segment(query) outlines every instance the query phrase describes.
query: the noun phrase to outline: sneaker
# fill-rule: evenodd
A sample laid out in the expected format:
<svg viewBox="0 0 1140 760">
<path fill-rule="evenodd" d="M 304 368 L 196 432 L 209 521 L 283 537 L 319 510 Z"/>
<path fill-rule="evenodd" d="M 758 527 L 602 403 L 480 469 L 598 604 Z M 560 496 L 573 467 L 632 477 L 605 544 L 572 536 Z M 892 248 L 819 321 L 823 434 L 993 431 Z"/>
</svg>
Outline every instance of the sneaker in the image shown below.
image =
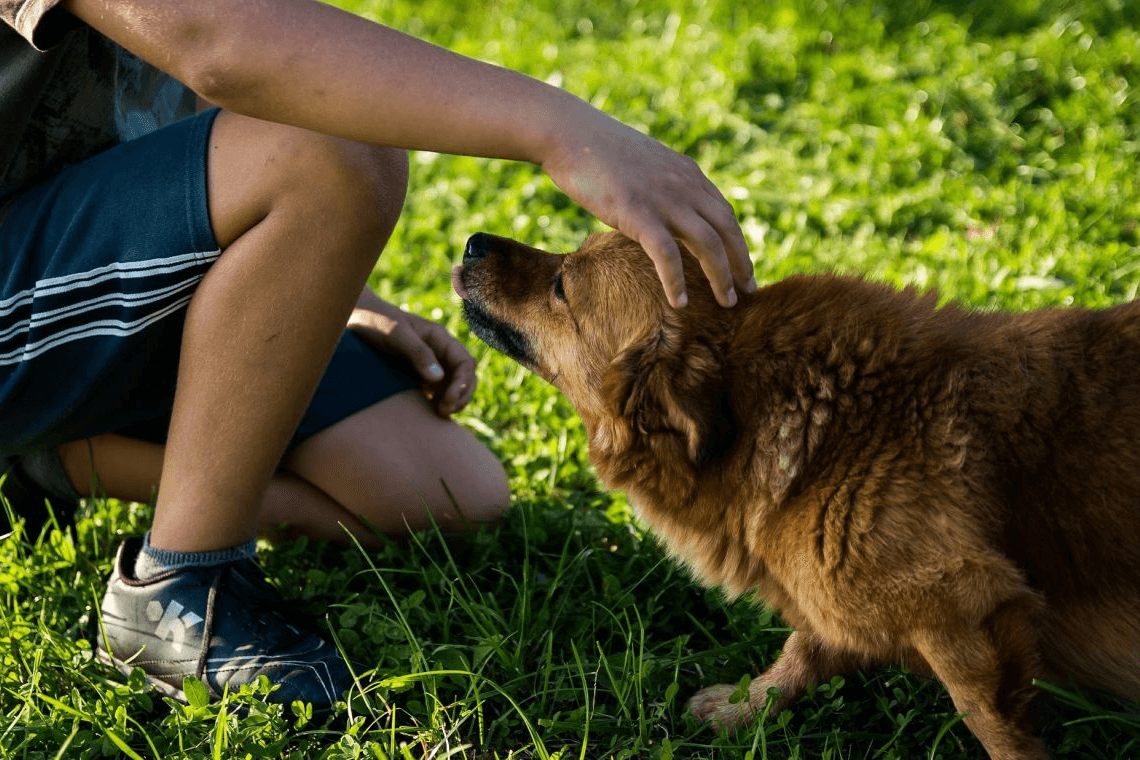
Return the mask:
<svg viewBox="0 0 1140 760">
<path fill-rule="evenodd" d="M 137 538 L 122 543 L 102 606 L 103 625 L 96 650 L 97 658 L 127 674 L 134 668 L 142 668 L 148 682 L 167 695 L 186 703 L 182 686 L 184 677 L 193 676 L 205 684 L 213 699 L 219 698 L 227 686 L 234 693 L 240 685 L 254 682 L 263 674 L 277 687 L 267 700 L 288 704 L 297 699 L 311 703 L 317 711 L 331 707 L 354 682 L 352 671 L 336 649 L 314 633 L 304 630 L 277 591 L 266 582 L 258 565 L 249 558 L 211 567 L 175 570 L 144 581 L 133 578 L 134 561 L 143 541 Z"/>
</svg>

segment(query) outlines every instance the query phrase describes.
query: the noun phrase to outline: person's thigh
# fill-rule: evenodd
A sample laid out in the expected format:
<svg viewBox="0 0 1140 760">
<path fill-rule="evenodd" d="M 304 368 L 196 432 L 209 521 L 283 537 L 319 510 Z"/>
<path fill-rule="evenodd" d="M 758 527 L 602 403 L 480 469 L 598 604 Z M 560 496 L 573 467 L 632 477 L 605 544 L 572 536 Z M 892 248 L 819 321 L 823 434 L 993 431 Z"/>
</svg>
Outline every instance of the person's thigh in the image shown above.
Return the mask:
<svg viewBox="0 0 1140 760">
<path fill-rule="evenodd" d="M 158 418 L 170 418 L 187 307 L 199 284 L 230 243 L 265 220 L 283 195 L 300 195 L 306 211 L 327 228 L 330 247 L 337 235 L 353 234 L 376 243 L 364 256 L 373 259 L 400 210 L 406 189 L 407 161 L 404 151 L 362 145 L 224 112 L 208 111 L 100 153 L 20 195 L 0 224 L 0 368 L 0 455 L 47 448 Z M 290 250 L 281 250 L 274 266 L 290 267 Z"/>
</svg>

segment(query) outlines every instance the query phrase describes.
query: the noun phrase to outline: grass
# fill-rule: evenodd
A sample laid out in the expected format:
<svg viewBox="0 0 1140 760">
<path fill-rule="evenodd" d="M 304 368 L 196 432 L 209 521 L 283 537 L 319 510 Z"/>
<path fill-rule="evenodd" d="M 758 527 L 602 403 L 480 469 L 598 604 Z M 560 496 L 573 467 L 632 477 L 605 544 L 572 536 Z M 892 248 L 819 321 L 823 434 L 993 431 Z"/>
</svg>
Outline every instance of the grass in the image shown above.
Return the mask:
<svg viewBox="0 0 1140 760">
<path fill-rule="evenodd" d="M 623 495 L 603 492 L 588 463 L 581 425 L 568 405 L 545 384 L 470 340 L 480 362 L 481 386 L 462 419 L 502 457 L 517 501 L 501 528 L 458 540 L 427 534 L 368 554 L 297 542 L 264 547 L 263 558 L 282 589 L 324 619 L 341 644 L 386 678 L 348 713 L 325 726 L 300 707 L 268 707 L 256 688 L 230 695 L 220 704 L 177 705 L 92 662 L 98 604 L 117 541 L 146 528 L 150 507 L 106 501 L 88 503 L 71 528 L 0 540 L 0 758 L 740 758 L 982 758 L 941 687 L 891 668 L 824 683 L 790 710 L 732 737 L 711 734 L 684 713 L 684 699 L 703 684 L 740 680 L 771 662 L 788 631 L 762 604 L 734 603 L 694 585 L 633 520 Z M 695 157 L 735 204 L 762 282 L 804 271 L 859 271 L 893 284 L 918 286 L 979 309 L 1112 304 L 1136 297 L 1140 284 L 1140 48 L 1140 7 L 1132 0 L 977 0 L 704 2 L 617 0 L 589 10 L 568 0 L 344 1 L 344 6 L 457 50 L 506 65 L 562 86 Z M 468 235 L 482 229 L 555 249 L 571 249 L 597 225 L 531 166 L 418 153 L 414 156 L 407 212 L 372 281 L 380 295 L 442 322 L 467 339 L 446 276 Z M 1132 707 L 1048 687 L 1046 737 L 1059 759 L 1140 757 L 1140 718 Z"/>
</svg>

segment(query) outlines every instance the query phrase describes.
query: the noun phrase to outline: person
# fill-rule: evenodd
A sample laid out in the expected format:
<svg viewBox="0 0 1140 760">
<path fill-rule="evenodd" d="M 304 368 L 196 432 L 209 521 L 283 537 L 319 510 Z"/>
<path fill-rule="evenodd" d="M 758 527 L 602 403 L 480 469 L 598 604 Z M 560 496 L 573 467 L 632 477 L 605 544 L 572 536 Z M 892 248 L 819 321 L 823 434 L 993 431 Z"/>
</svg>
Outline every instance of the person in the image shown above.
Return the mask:
<svg viewBox="0 0 1140 760">
<path fill-rule="evenodd" d="M 693 162 L 562 91 L 515 72 L 463 57 L 314 0 L 253 4 L 232 0 L 0 0 L 0 262 L 0 450 L 13 474 L 66 499 L 95 479 L 107 495 L 146 500 L 157 485 L 153 523 L 146 537 L 122 543 L 103 603 L 97 655 L 125 672 L 139 666 L 154 686 L 179 699 L 184 676 L 199 677 L 215 696 L 266 675 L 276 688 L 270 698 L 330 707 L 360 675 L 327 641 L 302 627 L 254 563 L 254 536 L 283 524 L 318 536 L 398 534 L 435 522 L 447 530 L 495 520 L 507 504 L 506 478 L 491 453 L 448 417 L 472 398 L 475 362 L 445 329 L 380 301 L 365 283 L 400 214 L 408 177 L 406 150 L 415 149 L 533 162 L 582 207 L 643 244 L 673 306 L 686 304 L 677 239 L 697 255 L 722 306 L 756 286 L 745 244 L 731 207 Z"/>
</svg>

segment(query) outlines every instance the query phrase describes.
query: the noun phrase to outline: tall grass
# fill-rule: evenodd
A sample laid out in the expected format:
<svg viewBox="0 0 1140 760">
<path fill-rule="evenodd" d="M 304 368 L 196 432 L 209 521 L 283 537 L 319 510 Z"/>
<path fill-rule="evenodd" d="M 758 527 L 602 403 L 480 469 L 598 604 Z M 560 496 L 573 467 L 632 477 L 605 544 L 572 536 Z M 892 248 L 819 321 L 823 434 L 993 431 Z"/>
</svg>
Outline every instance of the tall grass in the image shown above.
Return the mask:
<svg viewBox="0 0 1140 760">
<path fill-rule="evenodd" d="M 299 707 L 273 707 L 252 687 L 212 705 L 191 688 L 189 707 L 174 704 L 92 661 L 98 603 L 118 540 L 146 529 L 150 507 L 99 500 L 84 506 L 73 527 L 0 541 L 0 758 L 100 757 L 283 758 L 982 758 L 941 687 L 892 668 L 832 680 L 782 713 L 731 737 L 712 734 L 684 714 L 684 700 L 703 684 L 737 681 L 771 663 L 788 630 L 759 602 L 726 603 L 718 593 L 694 586 L 632 518 L 623 496 L 602 491 L 587 461 L 581 423 L 553 389 L 470 340 L 480 363 L 481 388 L 461 419 L 502 457 L 517 500 L 502 527 L 457 540 L 430 533 L 368 553 L 297 542 L 262 547 L 265 564 L 286 594 L 297 595 L 347 651 L 378 668 L 379 683 L 326 726 Z M 979 309 L 1111 304 L 1134 298 L 1140 285 L 1140 99 L 1140 10 L 1131 0 L 1029 2 L 776 0 L 766 3 L 617 0 L 594 8 L 563 0 L 344 1 L 345 7 L 447 46 L 557 83 L 696 158 L 736 206 L 762 282 L 803 271 L 859 271 L 896 285 L 916 285 Z M 380 295 L 443 322 L 467 339 L 446 277 L 468 235 L 482 229 L 553 249 L 572 249 L 597 223 L 569 202 L 533 166 L 417 153 L 404 218 L 373 277 Z M 1140 722 L 1132 706 L 1046 686 L 1044 733 L 1059 759 L 1140 757 Z"/>
</svg>

